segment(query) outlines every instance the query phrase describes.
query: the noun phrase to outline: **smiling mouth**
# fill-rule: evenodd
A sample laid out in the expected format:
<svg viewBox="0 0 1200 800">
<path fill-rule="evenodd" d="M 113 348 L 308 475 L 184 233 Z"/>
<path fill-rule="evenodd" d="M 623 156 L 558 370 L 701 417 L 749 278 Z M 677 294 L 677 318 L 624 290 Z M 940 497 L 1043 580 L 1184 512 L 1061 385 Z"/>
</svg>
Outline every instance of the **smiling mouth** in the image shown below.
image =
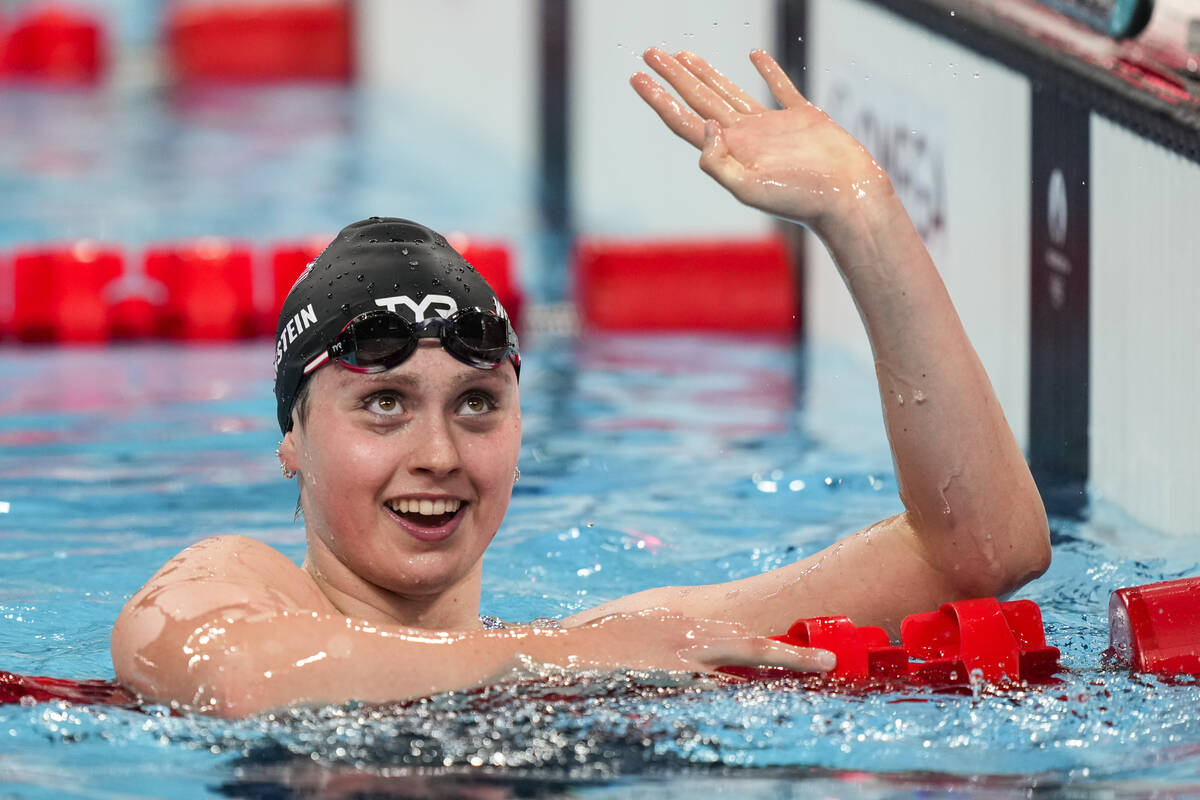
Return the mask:
<svg viewBox="0 0 1200 800">
<path fill-rule="evenodd" d="M 417 500 L 400 499 L 385 503 L 385 507 L 408 524 L 416 527 L 434 529 L 446 526 L 462 511 L 466 504 L 457 499 Z"/>
</svg>

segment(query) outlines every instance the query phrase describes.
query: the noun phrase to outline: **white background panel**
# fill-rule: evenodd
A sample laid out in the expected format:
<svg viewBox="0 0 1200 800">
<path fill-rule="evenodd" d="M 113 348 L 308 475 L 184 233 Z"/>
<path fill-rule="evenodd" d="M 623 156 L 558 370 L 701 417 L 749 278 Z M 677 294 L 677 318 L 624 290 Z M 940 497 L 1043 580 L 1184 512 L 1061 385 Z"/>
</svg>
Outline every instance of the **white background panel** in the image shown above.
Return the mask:
<svg viewBox="0 0 1200 800">
<path fill-rule="evenodd" d="M 532 207 L 537 163 L 540 29 L 537 0 L 439 0 L 435 3 L 412 0 L 360 0 L 355 5 L 359 82 L 369 91 L 383 88 L 394 102 L 403 102 L 412 117 L 400 119 L 405 128 L 395 131 L 398 163 L 413 157 L 412 149 L 419 148 L 424 158 L 423 171 L 432 180 L 461 180 L 464 168 L 449 162 L 453 151 L 470 164 L 484 184 L 483 193 L 508 193 L 509 214 L 482 214 L 466 202 L 461 220 L 421 220 L 443 226 L 469 225 L 473 232 L 481 232 L 475 218 L 483 218 L 483 229 L 512 229 L 516 210 Z M 398 115 L 384 111 L 372 130 L 383 128 Z M 414 140 L 411 130 L 421 131 L 421 138 Z M 359 113 L 371 113 L 375 107 L 369 105 Z M 464 195 L 473 191 L 469 186 L 461 187 Z"/>
<path fill-rule="evenodd" d="M 1025 77 L 861 0 L 815 0 L 810 4 L 808 87 L 813 100 L 859 137 L 888 168 L 895 184 L 902 169 L 908 188 L 904 196 L 906 207 L 924 234 L 966 328 L 988 372 L 1017 439 L 1024 447 L 1028 432 L 1030 87 Z M 869 364 L 871 356 L 864 331 L 842 282 L 821 245 L 810 236 L 805 301 L 806 324 L 814 342 L 833 342 L 849 348 Z M 882 148 L 890 151 L 893 160 L 883 157 Z"/>
<path fill-rule="evenodd" d="M 1170 532 L 1200 533 L 1200 416 L 1197 412 L 1200 372 L 1197 343 L 1200 338 L 1200 203 L 1200 166 L 1145 140 L 1107 120 L 1093 115 L 1091 126 L 1091 229 L 1090 472 L 1093 489 L 1148 525 Z"/>
<path fill-rule="evenodd" d="M 684 48 L 698 53 L 764 102 L 770 97 L 747 55 L 755 48 L 776 50 L 776 4 L 767 0 L 745 0 L 735 3 L 718 0 L 577 0 L 571 4 L 571 84 L 570 107 L 572 194 L 578 229 L 583 233 L 670 236 L 693 235 L 747 235 L 768 232 L 773 224 L 768 216 L 741 206 L 698 168 L 699 152 L 670 133 L 627 83 L 634 71 L 649 71 L 639 56 L 647 47 L 660 46 L 672 53 Z"/>
</svg>

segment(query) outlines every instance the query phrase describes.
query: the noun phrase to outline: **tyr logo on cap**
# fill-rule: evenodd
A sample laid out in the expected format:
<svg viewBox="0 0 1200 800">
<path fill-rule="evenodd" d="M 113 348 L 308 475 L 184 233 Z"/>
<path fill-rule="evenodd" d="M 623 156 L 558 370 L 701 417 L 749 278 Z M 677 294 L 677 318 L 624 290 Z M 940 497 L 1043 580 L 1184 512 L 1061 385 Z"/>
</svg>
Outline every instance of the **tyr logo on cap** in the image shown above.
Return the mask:
<svg viewBox="0 0 1200 800">
<path fill-rule="evenodd" d="M 414 322 L 424 322 L 426 312 L 434 303 L 441 305 L 433 309 L 440 317 L 447 318 L 459 311 L 456 301 L 450 296 L 435 294 L 427 294 L 419 304 L 406 295 L 383 298 L 379 298 L 375 300 L 376 305 L 386 308 L 390 312 L 397 313 L 397 306 L 403 305 L 412 310 L 414 317 Z"/>
</svg>

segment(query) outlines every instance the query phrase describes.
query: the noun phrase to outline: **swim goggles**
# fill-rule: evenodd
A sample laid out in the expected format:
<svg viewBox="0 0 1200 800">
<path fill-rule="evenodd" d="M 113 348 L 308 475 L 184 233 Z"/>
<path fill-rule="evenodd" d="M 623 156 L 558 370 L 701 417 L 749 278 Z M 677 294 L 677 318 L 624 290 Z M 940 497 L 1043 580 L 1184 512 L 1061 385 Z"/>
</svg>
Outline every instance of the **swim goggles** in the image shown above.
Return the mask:
<svg viewBox="0 0 1200 800">
<path fill-rule="evenodd" d="M 467 307 L 446 318 L 435 317 L 414 324 L 392 311 L 384 309 L 369 310 L 351 319 L 338 334 L 329 348 L 306 364 L 302 373 L 307 375 L 331 359 L 354 372 L 371 373 L 386 371 L 405 361 L 414 352 L 421 338 L 437 338 L 446 352 L 462 362 L 481 369 L 495 369 L 510 357 L 519 376 L 520 362 L 516 335 L 508 320 L 491 311 Z"/>
</svg>

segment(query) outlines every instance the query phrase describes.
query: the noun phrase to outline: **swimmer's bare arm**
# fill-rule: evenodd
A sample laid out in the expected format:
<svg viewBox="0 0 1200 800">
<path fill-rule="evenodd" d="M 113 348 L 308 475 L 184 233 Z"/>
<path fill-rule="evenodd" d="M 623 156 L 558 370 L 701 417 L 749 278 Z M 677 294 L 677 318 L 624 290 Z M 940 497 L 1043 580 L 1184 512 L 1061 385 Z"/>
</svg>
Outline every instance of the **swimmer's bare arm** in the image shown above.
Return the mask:
<svg viewBox="0 0 1200 800">
<path fill-rule="evenodd" d="M 221 537 L 201 542 L 172 559 L 126 605 L 113 628 L 112 653 L 118 680 L 150 702 L 171 703 L 205 713 L 236 717 L 297 703 L 386 702 L 424 696 L 443 690 L 470 688 L 511 675 L 522 665 L 548 664 L 581 669 L 665 669 L 704 673 L 724 664 L 772 665 L 813 671 L 831 666 L 820 661 L 824 651 L 794 648 L 751 636 L 735 623 L 691 619 L 655 612 L 612 616 L 578 629 L 435 632 L 352 620 L 336 612 L 296 565 L 266 544 L 242 537 Z"/>
<path fill-rule="evenodd" d="M 633 87 L 675 133 L 702 151 L 700 167 L 743 203 L 813 229 L 830 251 L 860 312 L 873 349 L 886 425 L 905 511 L 794 565 L 745 580 L 714 586 L 654 590 L 599 607 L 599 613 L 662 605 L 683 613 L 739 620 L 758 633 L 780 633 L 797 617 L 845 613 L 859 624 L 882 624 L 894 634 L 902 617 L 958 598 L 1003 594 L 1038 576 L 1048 565 L 1050 554 L 1046 516 L 1038 492 L 994 394 L 935 267 L 884 172 L 860 144 L 801 96 L 771 57 L 759 51 L 750 56 L 783 109 L 769 111 L 695 55 L 672 56 L 652 48 L 645 59 L 680 95 L 694 114 L 645 74 L 633 76 Z"/>
</svg>

